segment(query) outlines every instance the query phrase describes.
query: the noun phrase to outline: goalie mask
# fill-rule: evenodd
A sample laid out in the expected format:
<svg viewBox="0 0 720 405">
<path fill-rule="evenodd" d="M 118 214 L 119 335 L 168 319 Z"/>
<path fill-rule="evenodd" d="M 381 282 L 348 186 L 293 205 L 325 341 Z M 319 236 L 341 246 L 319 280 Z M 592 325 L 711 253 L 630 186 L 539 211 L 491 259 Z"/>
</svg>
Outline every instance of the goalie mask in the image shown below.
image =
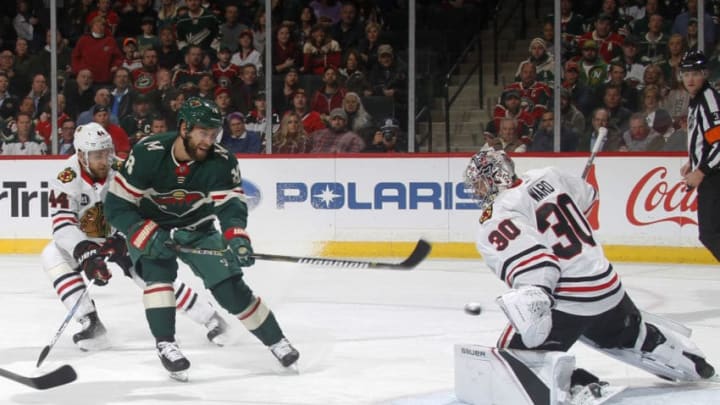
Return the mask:
<svg viewBox="0 0 720 405">
<path fill-rule="evenodd" d="M 96 123 L 90 123 L 88 124 L 79 126 L 75 131 L 73 145 L 78 155 L 78 159 L 84 170 L 95 177 L 101 179 L 106 177 L 115 158 L 113 141 L 109 133 L 100 125 Z"/>
<path fill-rule="evenodd" d="M 516 178 L 514 164 L 504 151 L 489 150 L 491 151 L 481 151 L 473 156 L 465 171 L 465 182 L 466 188 L 472 195 L 483 210 L 489 209 L 498 194 L 512 186 Z"/>
</svg>

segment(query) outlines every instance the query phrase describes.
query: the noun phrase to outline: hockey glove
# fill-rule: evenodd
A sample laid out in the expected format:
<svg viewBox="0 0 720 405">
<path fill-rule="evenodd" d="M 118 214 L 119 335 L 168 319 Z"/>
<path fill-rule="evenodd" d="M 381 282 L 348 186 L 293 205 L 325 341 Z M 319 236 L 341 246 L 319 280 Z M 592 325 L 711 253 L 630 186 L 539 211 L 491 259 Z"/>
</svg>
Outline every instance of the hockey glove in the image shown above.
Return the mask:
<svg viewBox="0 0 720 405">
<path fill-rule="evenodd" d="M 231 252 L 237 257 L 239 265 L 242 267 L 248 267 L 253 265 L 255 261 L 254 256 L 252 258 L 253 250 L 249 236 L 245 230 L 238 227 L 228 228 L 224 233 L 225 238 L 228 240 L 228 246 Z"/>
<path fill-rule="evenodd" d="M 128 246 L 133 249 L 136 249 L 140 254 L 152 259 L 172 259 L 176 258 L 176 253 L 164 244 L 170 239 L 170 232 L 162 228 L 155 222 L 149 219 L 137 223 L 131 226 L 128 233 L 129 237 Z"/>
<path fill-rule="evenodd" d="M 496 301 L 513 326 L 520 335 L 523 343 L 528 348 L 534 348 L 539 346 L 546 340 L 552 329 L 552 310 L 555 305 L 554 299 L 544 288 L 533 285 L 529 285 L 513 289 L 498 297 Z"/>
<path fill-rule="evenodd" d="M 108 238 L 106 240 L 101 246 L 101 254 L 108 257 L 108 260 L 117 264 L 123 271 L 126 276 L 131 278 L 130 269 L 132 268 L 133 264 L 132 260 L 129 255 L 126 241 L 124 236 L 120 233 L 116 233 Z"/>
<path fill-rule="evenodd" d="M 103 286 L 107 284 L 112 275 L 109 271 L 105 262 L 104 257 L 100 252 L 101 246 L 94 242 L 86 240 L 78 243 L 74 249 L 73 254 L 74 257 L 89 280 L 94 280 L 98 286 Z"/>
</svg>

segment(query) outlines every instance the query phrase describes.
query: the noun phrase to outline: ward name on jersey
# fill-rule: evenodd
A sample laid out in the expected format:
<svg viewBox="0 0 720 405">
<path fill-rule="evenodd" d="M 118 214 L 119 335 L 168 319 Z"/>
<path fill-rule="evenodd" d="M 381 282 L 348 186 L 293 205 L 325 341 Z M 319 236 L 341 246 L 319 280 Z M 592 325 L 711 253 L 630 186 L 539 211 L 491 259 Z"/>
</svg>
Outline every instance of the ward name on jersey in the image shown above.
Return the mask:
<svg viewBox="0 0 720 405">
<path fill-rule="evenodd" d="M 601 247 L 594 239 L 591 228 L 585 216 L 596 200 L 596 190 L 579 177 L 564 175 L 553 167 L 527 171 L 516 185 L 499 194 L 492 206 L 491 211 L 485 214 L 477 235 L 477 246 L 489 266 L 509 287 L 516 288 L 525 285 L 535 285 L 547 287 L 555 299 L 557 310 L 581 316 L 597 315 L 617 305 L 623 296 L 624 290 L 618 276 L 604 255 Z"/>
<path fill-rule="evenodd" d="M 172 152 L 176 133 L 165 133 L 146 138 L 136 144 L 120 172 L 110 187 L 106 203 L 126 205 L 116 223 L 126 232 L 133 224 L 150 217 L 165 229 L 180 227 L 189 228 L 207 226 L 211 226 L 216 216 L 219 220 L 223 231 L 231 227 L 245 228 L 247 220 L 247 207 L 245 197 L 241 187 L 241 177 L 237 159 L 223 147 L 216 144 L 212 153 L 202 162 L 193 161 L 186 163 L 178 163 Z"/>
</svg>

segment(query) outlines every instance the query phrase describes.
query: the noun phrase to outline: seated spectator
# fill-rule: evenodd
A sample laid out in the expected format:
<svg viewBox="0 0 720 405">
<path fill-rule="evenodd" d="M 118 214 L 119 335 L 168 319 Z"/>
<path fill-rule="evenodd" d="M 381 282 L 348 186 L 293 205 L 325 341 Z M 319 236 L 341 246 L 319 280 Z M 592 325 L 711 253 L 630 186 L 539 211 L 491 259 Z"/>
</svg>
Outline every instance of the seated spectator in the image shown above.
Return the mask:
<svg viewBox="0 0 720 405">
<path fill-rule="evenodd" d="M 254 48 L 253 41 L 253 32 L 250 30 L 246 30 L 241 32 L 238 39 L 238 51 L 232 55 L 230 62 L 235 65 L 242 67 L 246 65 L 251 64 L 255 66 L 257 72 L 262 72 L 263 66 L 261 54 L 258 50 Z"/>
<path fill-rule="evenodd" d="M 161 29 L 159 34 L 160 46 L 158 50 L 158 66 L 169 70 L 173 70 L 178 66 L 183 63 L 183 53 L 178 49 L 173 28 L 170 26 L 166 26 Z"/>
<path fill-rule="evenodd" d="M 365 152 L 383 153 L 390 152 L 400 152 L 408 150 L 404 141 L 406 137 L 402 132 L 398 120 L 390 117 L 383 120 L 382 126 L 377 130 L 372 133 L 372 137 L 366 144 Z"/>
<path fill-rule="evenodd" d="M 698 50 L 698 25 L 697 18 L 693 17 L 688 20 L 689 21 L 687 29 L 687 33 L 684 39 L 685 39 L 687 44 L 688 50 Z"/>
<path fill-rule="evenodd" d="M 0 71 L 5 73 L 10 81 L 9 89 L 12 93 L 19 94 L 25 94 L 27 91 L 27 85 L 20 83 L 15 79 L 17 75 L 13 68 L 14 64 L 14 54 L 9 50 L 0 51 Z M 22 81 L 22 77 L 20 80 Z"/>
<path fill-rule="evenodd" d="M 361 137 L 347 128 L 347 116 L 345 112 L 342 108 L 336 108 L 331 111 L 329 116 L 330 126 L 312 133 L 312 153 L 353 153 L 362 152 L 365 148 L 365 143 Z"/>
<path fill-rule="evenodd" d="M 638 90 L 627 81 L 625 79 L 626 75 L 625 64 L 614 62 L 609 65 L 608 79 L 600 88 L 600 94 L 605 94 L 605 89 L 609 86 L 614 86 L 619 87 L 621 95 L 621 105 L 626 108 L 632 111 L 638 110 L 639 94 Z"/>
<path fill-rule="evenodd" d="M 659 89 L 656 85 L 649 85 L 644 88 L 641 94 L 641 99 L 642 103 L 640 111 L 648 118 L 648 122 L 649 126 L 652 123 L 655 111 L 659 109 L 662 102 L 662 96 Z"/>
<path fill-rule="evenodd" d="M 305 43 L 308 42 L 312 35 L 313 26 L 314 28 L 317 23 L 317 19 L 313 11 L 309 6 L 304 6 L 301 10 L 298 17 L 299 25 L 298 23 L 296 34 L 298 44 L 301 50 L 303 49 Z"/>
<path fill-rule="evenodd" d="M 640 113 L 633 113 L 629 120 L 629 128 L 623 134 L 624 147 L 620 151 L 641 152 L 645 152 L 655 150 L 650 148 L 650 147 L 660 135 L 660 134 L 651 129 L 647 122 L 644 114 Z"/>
<path fill-rule="evenodd" d="M 593 111 L 591 118 L 591 132 L 588 136 L 584 133 L 580 135 L 578 146 L 578 151 L 590 151 L 597 138 L 599 128 L 603 127 L 608 130 L 606 140 L 602 149 L 603 152 L 615 152 L 619 151 L 625 146 L 621 132 L 615 127 L 610 124 L 610 114 L 608 110 L 602 106 Z"/>
<path fill-rule="evenodd" d="M 223 87 L 217 86 L 214 90 L 214 101 L 220 111 L 223 118 L 224 118 L 231 112 L 235 111 L 231 103 L 230 93 L 229 89 Z"/>
<path fill-rule="evenodd" d="M 564 126 L 570 129 L 578 136 L 584 133 L 586 128 L 586 123 L 584 114 L 572 103 L 570 91 L 562 87 L 560 97 L 560 107 L 561 127 Z"/>
<path fill-rule="evenodd" d="M 9 92 L 9 88 L 10 82 L 8 77 L 6 73 L 0 70 L 0 119 L 4 120 L 5 119 L 15 116 L 17 112 L 19 101 L 17 97 Z"/>
<path fill-rule="evenodd" d="M 529 58 L 519 64 L 518 68 L 515 75 L 515 81 L 517 82 L 521 81 L 521 71 L 523 67 L 529 63 L 535 68 L 535 76 L 536 80 L 546 85 L 551 85 L 554 81 L 554 57 L 548 53 L 545 41 L 541 38 L 534 38 L 531 42 L 529 48 L 530 53 Z"/>
<path fill-rule="evenodd" d="M 643 82 L 637 87 L 641 90 L 650 85 L 656 85 L 660 90 L 662 97 L 666 96 L 670 90 L 665 81 L 664 76 L 660 67 L 654 64 L 649 64 L 651 65 L 646 66 L 643 77 Z"/>
<path fill-rule="evenodd" d="M 32 117 L 36 115 L 35 105 L 32 98 L 28 96 L 22 98 L 19 105 L 18 110 L 18 114 L 23 113 L 28 115 Z M 12 118 L 11 121 L 15 121 Z"/>
<path fill-rule="evenodd" d="M 332 25 L 331 32 L 332 37 L 336 40 L 343 51 L 346 51 L 352 48 L 356 48 L 359 44 L 360 39 L 364 36 L 363 28 L 358 18 L 357 7 L 354 2 L 344 2 L 341 7 L 340 15 L 340 19 Z"/>
<path fill-rule="evenodd" d="M 33 103 L 35 114 L 32 118 L 37 118 L 37 117 L 41 111 L 42 107 L 48 103 L 51 97 L 47 80 L 44 75 L 40 74 L 36 74 L 32 79 L 31 90 L 27 96 L 33 100 Z"/>
<path fill-rule="evenodd" d="M 143 16 L 141 22 L 141 33 L 136 37 L 138 50 L 141 56 L 145 50 L 150 49 L 156 49 L 160 47 L 160 41 L 158 37 L 155 33 L 156 19 L 151 16 Z"/>
<path fill-rule="evenodd" d="M 604 63 L 608 63 L 615 57 L 620 56 L 622 42 L 624 37 L 613 31 L 612 23 L 613 19 L 610 15 L 601 12 L 595 20 L 594 25 L 594 30 L 581 35 L 580 40 L 581 44 L 586 43 L 591 39 L 595 44 L 599 55 Z"/>
<path fill-rule="evenodd" d="M 261 89 L 261 85 L 258 81 L 257 71 L 255 65 L 249 64 L 242 67 L 241 70 L 240 81 L 231 88 L 231 93 L 232 105 L 245 114 L 249 112 L 254 106 L 254 99 L 256 95 Z"/>
<path fill-rule="evenodd" d="M 198 82 L 203 75 L 208 72 L 203 64 L 204 55 L 202 49 L 197 45 L 189 45 L 186 49 L 185 61 L 186 63 L 178 67 L 175 71 L 172 80 L 172 86 L 181 89 L 193 89 L 197 87 Z"/>
<path fill-rule="evenodd" d="M 211 10 L 202 7 L 201 0 L 186 0 L 187 11 L 186 15 L 178 16 L 175 26 L 179 48 L 182 49 L 187 46 L 194 45 L 198 46 L 203 52 L 210 52 L 213 41 L 217 41 L 219 30 L 219 22 Z"/>
<path fill-rule="evenodd" d="M 360 40 L 358 47 L 364 68 L 369 72 L 378 62 L 378 50 L 379 46 L 386 42 L 381 39 L 381 26 L 377 23 L 372 21 L 365 24 L 365 37 Z"/>
<path fill-rule="evenodd" d="M 500 123 L 503 119 L 510 118 L 514 120 L 520 136 L 525 136 L 529 135 L 530 131 L 535 125 L 535 118 L 527 111 L 521 108 L 520 92 L 516 89 L 505 89 L 500 97 L 500 101 L 495 107 L 493 114 L 493 119 L 486 125 L 486 131 L 496 137 L 499 132 Z"/>
<path fill-rule="evenodd" d="M 354 49 L 350 49 L 346 54 L 342 66 L 338 69 L 340 84 L 349 91 L 365 96 L 369 96 L 372 95 L 372 90 L 366 73 L 362 66 L 360 53 Z"/>
<path fill-rule="evenodd" d="M 653 115 L 652 120 L 650 125 L 653 131 L 659 134 L 647 148 L 651 151 L 687 151 L 687 146 L 686 131 L 682 130 L 676 130 L 674 126 L 673 120 L 668 112 L 663 109 L 658 109 Z"/>
<path fill-rule="evenodd" d="M 167 132 L 168 132 L 168 127 L 165 118 L 159 115 L 153 115 L 151 123 L 151 135 L 161 134 Z"/>
<path fill-rule="evenodd" d="M 407 103 L 407 66 L 398 62 L 394 55 L 393 48 L 389 45 L 385 44 L 378 47 L 378 62 L 369 73 L 369 80 L 373 94 L 371 95 L 391 97 L 397 102 L 402 103 Z"/>
<path fill-rule="evenodd" d="M 251 28 L 253 36 L 253 47 L 257 50 L 265 50 L 266 37 L 265 39 L 266 22 L 265 9 L 263 8 L 258 8 Z"/>
<path fill-rule="evenodd" d="M 174 88 L 170 88 L 165 92 L 164 92 L 161 104 L 161 113 L 166 121 L 167 127 L 173 130 L 178 128 L 177 118 L 178 112 L 185 100 L 185 94 L 181 91 Z"/>
<path fill-rule="evenodd" d="M 651 16 L 660 12 L 659 6 L 660 0 L 646 0 L 645 5 L 645 13 L 641 18 L 634 20 L 631 24 L 632 32 L 636 35 L 640 37 L 644 36 L 648 31 L 649 20 Z M 671 35 L 672 22 L 664 18 L 663 21 L 662 32 L 667 35 Z"/>
<path fill-rule="evenodd" d="M 131 73 L 132 77 L 132 87 L 135 92 L 142 94 L 147 94 L 153 92 L 158 88 L 158 80 L 157 76 L 158 72 L 158 59 L 157 50 L 154 48 L 150 48 L 142 51 L 142 66 Z"/>
<path fill-rule="evenodd" d="M 529 147 L 529 151 L 534 152 L 554 152 L 554 113 L 551 111 L 545 111 L 542 115 L 538 129 L 535 133 L 531 143 Z M 561 125 L 560 134 L 560 152 L 572 152 L 576 151 L 580 135 L 567 126 Z"/>
<path fill-rule="evenodd" d="M 246 126 L 248 130 L 264 134 L 266 133 L 268 122 L 268 116 L 266 97 L 266 93 L 263 91 L 259 91 L 254 98 L 254 108 L 250 111 L 246 117 Z M 276 132 L 279 127 L 280 121 L 279 115 L 273 110 L 270 118 L 271 132 Z"/>
<path fill-rule="evenodd" d="M 618 64 L 623 66 L 625 73 L 624 79 L 631 87 L 636 88 L 642 80 L 645 67 L 640 61 L 638 46 L 638 39 L 632 35 L 625 38 L 622 47 L 622 56 L 614 58 L 611 62 L 611 64 Z"/>
<path fill-rule="evenodd" d="M 609 125 L 616 128 L 620 131 L 624 131 L 628 129 L 630 116 L 632 115 L 632 111 L 622 106 L 621 102 L 622 98 L 620 86 L 611 85 L 606 86 L 603 96 L 603 107 L 605 107 L 609 113 Z"/>
<path fill-rule="evenodd" d="M 662 32 L 663 18 L 660 14 L 655 14 L 650 17 L 648 29 L 650 30 L 640 38 L 639 47 L 640 61 L 645 64 L 652 64 L 661 62 L 667 54 L 667 48 L 668 36 Z"/>
<path fill-rule="evenodd" d="M 602 58 L 598 56 L 598 44 L 593 40 L 585 40 L 581 46 L 582 54 L 581 58 L 577 63 L 580 74 L 579 80 L 592 89 L 595 90 L 605 82 L 607 77 L 607 65 Z"/>
<path fill-rule="evenodd" d="M 489 150 L 503 150 L 509 153 L 522 153 L 527 151 L 527 145 L 518 138 L 518 128 L 517 121 L 512 118 L 501 118 L 499 125 L 499 135 L 496 137 L 489 137 L 488 141 L 481 147 L 480 151 Z"/>
<path fill-rule="evenodd" d="M 563 35 L 578 36 L 585 32 L 583 25 L 584 17 L 575 12 L 573 8 L 573 0 L 560 0 L 561 18 L 561 32 Z"/>
<path fill-rule="evenodd" d="M 217 54 L 218 61 L 211 66 L 212 74 L 219 87 L 230 88 L 238 81 L 241 69 L 238 65 L 233 64 L 231 61 L 231 52 L 229 48 L 223 47 Z"/>
<path fill-rule="evenodd" d="M 195 94 L 198 97 L 203 98 L 211 101 L 214 97 L 215 82 L 211 73 L 209 72 L 204 72 L 199 78 L 196 89 Z"/>
<path fill-rule="evenodd" d="M 300 116 L 304 128 L 307 134 L 312 135 L 314 132 L 327 128 L 320 114 L 316 111 L 309 109 L 307 102 L 307 98 L 304 89 L 300 88 L 295 93 L 293 97 L 293 107 L 291 112 L 294 112 Z"/>
<path fill-rule="evenodd" d="M 245 118 L 242 113 L 235 112 L 228 115 L 228 119 L 230 131 L 222 136 L 221 145 L 234 154 L 241 153 L 262 153 L 262 133 L 247 130 L 245 124 Z"/>
<path fill-rule="evenodd" d="M 2 151 L 2 155 L 40 155 L 47 154 L 47 147 L 42 138 L 36 135 L 32 126 L 31 116 L 24 113 L 18 113 L 14 121 L 11 122 L 9 129 L 9 136 L 3 138 Z"/>
<path fill-rule="evenodd" d="M 679 122 L 680 117 L 687 117 L 690 95 L 684 87 L 682 83 L 675 81 L 673 87 L 660 102 L 660 107 L 668 111 L 674 121 Z"/>
<path fill-rule="evenodd" d="M 142 139 L 152 134 L 151 129 L 152 123 L 151 119 L 152 119 L 149 101 L 145 95 L 137 95 L 132 102 L 132 113 L 126 116 L 121 120 L 120 125 L 128 136 L 131 145 L 135 144 Z"/>
<path fill-rule="evenodd" d="M 283 85 L 274 87 L 273 90 L 273 103 L 279 107 L 278 110 L 284 112 L 292 109 L 292 100 L 296 92 L 299 88 L 299 77 L 297 69 L 292 68 L 287 70 L 284 76 Z"/>
<path fill-rule="evenodd" d="M 178 11 L 179 7 L 178 0 L 161 0 L 158 10 L 158 26 L 161 28 L 172 26 L 175 22 L 178 16 Z"/>
<path fill-rule="evenodd" d="M 302 53 L 301 48 L 292 36 L 292 25 L 288 23 L 282 23 L 276 32 L 272 50 L 273 70 L 273 74 L 284 74 L 292 70 L 296 70 L 301 67 L 302 59 Z"/>
<path fill-rule="evenodd" d="M 33 56 L 29 52 L 29 48 L 28 41 L 22 38 L 18 38 L 15 42 L 15 55 L 13 68 L 19 78 L 26 78 L 31 77 Z M 44 75 L 42 76 L 49 77 Z"/>
<path fill-rule="evenodd" d="M 115 124 L 110 121 L 110 111 L 108 107 L 101 105 L 97 105 L 93 107 L 93 121 L 101 125 L 110 135 L 113 141 L 116 155 L 122 159 L 126 159 L 129 153 L 131 147 L 128 135 L 123 128 Z"/>
<path fill-rule="evenodd" d="M 346 92 L 345 88 L 341 87 L 338 78 L 337 69 L 333 67 L 327 67 L 322 77 L 323 83 L 322 87 L 315 91 L 311 103 L 311 109 L 319 113 L 324 121 L 328 122 L 329 119 L 328 115 L 332 109 L 341 108 Z"/>
<path fill-rule="evenodd" d="M 115 33 L 120 21 L 119 15 L 115 11 L 111 9 L 111 0 L 97 0 L 97 9 L 88 13 L 85 19 L 85 24 L 88 26 L 92 26 L 100 17 L 105 21 L 106 27 L 103 27 L 103 34 L 111 38 Z"/>
<path fill-rule="evenodd" d="M 342 107 L 346 113 L 348 118 L 347 123 L 348 128 L 362 137 L 368 142 L 371 132 L 375 132 L 373 126 L 373 119 L 365 109 L 359 94 L 352 92 L 347 92 L 343 100 Z"/>
<path fill-rule="evenodd" d="M 534 121 L 538 120 L 544 111 L 546 111 L 552 99 L 552 91 L 549 86 L 536 80 L 536 70 L 534 64 L 526 60 L 520 69 L 520 80 L 511 84 L 506 87 L 508 89 L 515 89 L 520 93 L 521 99 L 521 108 L 528 112 L 532 116 Z"/>
<path fill-rule="evenodd" d="M 237 51 L 238 47 L 237 39 L 240 33 L 250 28 L 247 25 L 243 24 L 239 21 L 239 10 L 237 5 L 233 4 L 226 4 L 224 12 L 224 22 L 219 26 L 220 40 L 220 48 L 227 48 L 231 54 Z"/>
<path fill-rule="evenodd" d="M 112 115 L 112 97 L 110 92 L 107 88 L 101 87 L 96 90 L 94 98 L 94 106 L 78 115 L 76 122 L 78 126 L 84 125 L 94 121 L 94 117 L 97 107 L 100 106 L 107 108 L 108 116 L 109 121 L 116 125 L 119 121 L 117 116 Z"/>
<path fill-rule="evenodd" d="M 317 19 L 319 20 L 323 17 L 325 17 L 333 24 L 337 23 L 340 19 L 341 12 L 342 6 L 340 1 L 336 0 L 312 0 L 309 4 L 313 11 Z"/>
<path fill-rule="evenodd" d="M 695 18 L 697 23 L 698 10 L 697 6 L 698 2 L 697 0 L 687 0 L 687 10 L 675 16 L 672 28 L 672 33 L 678 33 L 685 37 L 687 36 L 691 19 Z M 704 50 L 713 49 L 716 38 L 716 26 L 712 16 L 708 12 L 708 7 L 706 6 L 703 18 L 704 26 L 704 41 L 705 39 Z"/>
<path fill-rule="evenodd" d="M 47 146 L 49 151 L 52 144 L 52 123 L 51 99 L 47 104 L 43 106 L 34 126 L 37 134 L 40 135 Z M 57 125 L 61 127 L 66 120 L 70 120 L 70 117 L 65 113 L 66 101 L 64 95 L 58 93 L 57 98 Z"/>
<path fill-rule="evenodd" d="M 673 34 L 669 37 L 667 45 L 668 53 L 667 57 L 662 60 L 658 63 L 670 88 L 674 88 L 680 82 L 679 77 L 680 72 L 679 68 L 679 64 L 683 56 L 687 50 L 687 44 L 685 39 L 679 34 Z"/>
<path fill-rule="evenodd" d="M 289 154 L 308 153 L 312 150 L 311 137 L 305 131 L 301 122 L 301 118 L 296 112 L 287 112 L 282 119 L 278 131 L 273 134 L 272 153 L 285 153 Z"/>
<path fill-rule="evenodd" d="M 12 24 L 18 39 L 23 39 L 28 42 L 33 40 L 39 27 L 38 26 L 40 21 L 37 17 L 33 15 L 31 4 L 28 0 L 19 0 L 16 2 L 17 8 L 17 13 L 13 19 Z"/>
<path fill-rule="evenodd" d="M 76 126 L 74 121 L 70 119 L 66 119 L 62 124 L 60 128 L 60 138 L 58 144 L 58 155 L 72 155 L 76 152 L 74 148 L 74 134 Z"/>
<path fill-rule="evenodd" d="M 132 100 L 138 94 L 131 88 L 130 77 L 130 72 L 126 69 L 121 67 L 116 70 L 113 77 L 113 82 L 114 86 L 110 92 L 111 100 L 110 104 L 111 120 L 114 116 L 118 121 L 128 115 L 132 112 Z M 101 104 L 96 99 L 94 104 Z"/>
<path fill-rule="evenodd" d="M 122 63 L 123 55 L 117 46 L 115 39 L 110 36 L 105 36 L 105 22 L 104 18 L 98 16 L 92 20 L 89 33 L 82 36 L 73 49 L 72 56 L 72 70 L 74 74 L 78 74 L 81 70 L 86 69 L 91 70 L 93 79 L 96 84 L 105 85 L 110 83 L 112 78 L 112 74 Z"/>
<path fill-rule="evenodd" d="M 335 67 L 339 66 L 341 59 L 341 50 L 339 44 L 327 35 L 325 27 L 319 24 L 312 28 L 311 38 L 303 45 L 303 65 L 300 72 L 307 74 L 323 74 L 328 67 Z"/>
</svg>

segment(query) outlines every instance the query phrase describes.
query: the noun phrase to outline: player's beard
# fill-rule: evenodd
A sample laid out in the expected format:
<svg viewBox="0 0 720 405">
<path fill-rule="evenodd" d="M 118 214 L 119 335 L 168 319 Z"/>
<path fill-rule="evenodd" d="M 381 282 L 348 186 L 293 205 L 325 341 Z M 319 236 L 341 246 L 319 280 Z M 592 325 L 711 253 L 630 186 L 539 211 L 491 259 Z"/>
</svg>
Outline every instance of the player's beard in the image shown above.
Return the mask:
<svg viewBox="0 0 720 405">
<path fill-rule="evenodd" d="M 183 138 L 183 145 L 187 153 L 193 161 L 203 161 L 210 157 L 214 150 L 214 146 L 212 144 L 207 151 L 205 151 L 198 149 L 197 144 L 191 144 L 190 137 L 186 135 Z"/>
</svg>

